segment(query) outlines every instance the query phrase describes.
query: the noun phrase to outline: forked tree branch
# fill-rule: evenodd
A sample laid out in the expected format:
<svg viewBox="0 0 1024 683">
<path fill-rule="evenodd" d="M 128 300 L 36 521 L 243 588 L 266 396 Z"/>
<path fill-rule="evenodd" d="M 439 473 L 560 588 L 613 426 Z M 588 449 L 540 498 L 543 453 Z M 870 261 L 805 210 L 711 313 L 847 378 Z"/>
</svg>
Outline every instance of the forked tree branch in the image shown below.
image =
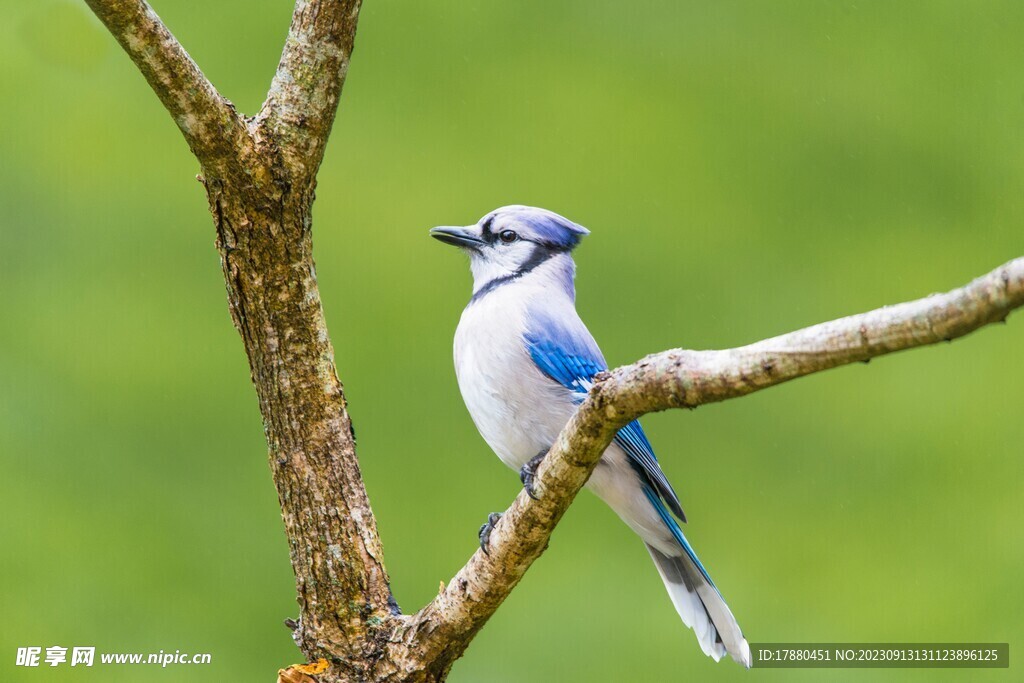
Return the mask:
<svg viewBox="0 0 1024 683">
<path fill-rule="evenodd" d="M 410 617 L 399 614 L 392 598 L 376 526 L 359 470 L 350 421 L 323 314 L 312 257 L 311 214 L 315 184 L 352 51 L 360 0 L 297 0 L 281 61 L 260 114 L 251 119 L 240 116 L 212 85 L 144 0 L 85 0 L 134 61 L 174 119 L 203 168 L 232 317 L 243 340 L 259 402 L 297 586 L 300 620 L 290 623 L 303 654 L 317 665 L 289 668 L 281 680 L 358 681 L 439 681 L 545 548 L 552 531 L 620 427 L 646 413 L 725 400 L 832 367 L 962 336 L 1024 305 L 1024 259 L 1018 259 L 956 291 L 827 323 L 736 349 L 724 351 L 665 351 L 601 376 L 537 472 L 538 501 L 521 493 L 492 532 L 489 557 L 478 551 L 429 605 Z"/>
<path fill-rule="evenodd" d="M 489 554 L 477 551 L 437 597 L 404 627 L 403 636 L 420 650 L 419 657 L 449 657 L 459 642 L 468 644 L 546 547 L 553 530 L 619 429 L 644 414 L 674 408 L 690 408 L 734 398 L 817 372 L 894 352 L 956 339 L 993 322 L 1004 321 L 1011 311 L 1024 305 L 1024 258 L 1018 258 L 956 290 L 820 324 L 735 349 L 699 351 L 676 349 L 655 354 L 601 376 L 541 464 L 536 480 L 537 501 L 522 492 L 496 525 L 490 537 Z"/>
<path fill-rule="evenodd" d="M 354 41 L 359 1 L 298 0 L 273 87 L 259 116 L 250 120 L 238 115 L 209 82 L 149 6 L 141 0 L 87 0 L 134 61 L 175 120 L 203 168 L 203 181 L 214 221 L 231 316 L 244 344 L 265 428 L 269 456 L 296 579 L 300 619 L 290 622 L 295 640 L 308 659 L 330 658 L 335 664 L 321 679 L 368 680 L 373 669 L 387 663 L 380 646 L 396 611 L 377 531 L 355 454 L 353 431 L 322 309 L 312 254 L 311 220 L 316 174 L 332 123 Z"/>
</svg>

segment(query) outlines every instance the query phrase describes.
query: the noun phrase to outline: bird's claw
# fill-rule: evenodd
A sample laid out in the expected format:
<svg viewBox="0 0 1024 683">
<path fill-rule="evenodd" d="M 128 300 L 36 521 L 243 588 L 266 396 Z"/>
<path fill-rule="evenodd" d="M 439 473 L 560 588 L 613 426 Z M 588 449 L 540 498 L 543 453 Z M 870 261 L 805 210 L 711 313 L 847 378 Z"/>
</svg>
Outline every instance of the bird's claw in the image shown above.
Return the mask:
<svg viewBox="0 0 1024 683">
<path fill-rule="evenodd" d="M 480 547 L 484 554 L 489 556 L 489 546 L 490 536 L 495 526 L 502 516 L 502 513 L 496 512 L 492 512 L 488 517 L 486 522 L 480 528 L 478 535 Z"/>
<path fill-rule="evenodd" d="M 537 469 L 547 452 L 546 450 L 539 453 L 528 461 L 520 470 L 520 478 L 524 488 L 531 499 L 540 500 L 535 493 L 533 486 L 536 476 Z"/>
</svg>

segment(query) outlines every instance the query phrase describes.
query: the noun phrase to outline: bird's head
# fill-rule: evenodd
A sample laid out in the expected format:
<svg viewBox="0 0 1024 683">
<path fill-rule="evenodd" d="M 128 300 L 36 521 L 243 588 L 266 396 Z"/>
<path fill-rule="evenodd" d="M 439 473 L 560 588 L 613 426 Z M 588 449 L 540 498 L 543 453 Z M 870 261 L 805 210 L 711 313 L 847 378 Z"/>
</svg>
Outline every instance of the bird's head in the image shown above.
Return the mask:
<svg viewBox="0 0 1024 683">
<path fill-rule="evenodd" d="M 568 256 L 588 230 L 556 213 L 541 208 L 513 205 L 497 209 L 485 215 L 474 225 L 459 227 L 444 226 L 431 229 L 430 235 L 446 244 L 455 245 L 470 255 L 475 291 L 523 276 L 552 259 L 564 255 L 571 268 L 571 260 Z"/>
</svg>

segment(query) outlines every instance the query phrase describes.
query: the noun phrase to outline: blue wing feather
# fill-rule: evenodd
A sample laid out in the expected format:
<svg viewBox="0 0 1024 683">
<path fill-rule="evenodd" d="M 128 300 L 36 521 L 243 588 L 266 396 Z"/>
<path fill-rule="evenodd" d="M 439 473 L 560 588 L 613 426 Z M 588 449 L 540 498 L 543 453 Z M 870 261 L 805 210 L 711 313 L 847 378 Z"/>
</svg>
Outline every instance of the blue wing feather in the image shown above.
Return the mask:
<svg viewBox="0 0 1024 683">
<path fill-rule="evenodd" d="M 643 431 L 638 421 L 633 421 L 620 430 L 615 437 L 615 441 L 640 467 L 649 478 L 650 482 L 675 514 L 685 523 L 686 518 L 677 495 L 658 463 L 652 448 Z"/>
<path fill-rule="evenodd" d="M 592 337 L 581 322 L 575 320 L 572 326 L 546 315 L 543 319 L 535 319 L 524 337 L 528 351 L 535 365 L 548 377 L 574 392 L 574 398 L 578 403 L 583 401 L 597 373 L 607 370 L 607 363 Z M 634 466 L 678 517 L 685 522 L 686 518 L 677 495 L 661 469 L 653 450 L 638 421 L 633 421 L 620 430 L 615 438 L 615 443 L 623 449 Z"/>
</svg>

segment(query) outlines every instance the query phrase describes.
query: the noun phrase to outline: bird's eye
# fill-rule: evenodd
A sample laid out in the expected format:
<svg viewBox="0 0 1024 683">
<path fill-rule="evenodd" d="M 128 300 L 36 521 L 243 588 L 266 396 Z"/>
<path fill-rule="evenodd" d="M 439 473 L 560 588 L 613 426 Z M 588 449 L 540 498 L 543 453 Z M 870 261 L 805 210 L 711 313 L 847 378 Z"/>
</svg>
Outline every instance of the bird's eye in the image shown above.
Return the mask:
<svg viewBox="0 0 1024 683">
<path fill-rule="evenodd" d="M 519 238 L 516 232 L 512 230 L 504 230 L 499 233 L 499 238 L 502 242 L 507 244 L 514 242 Z"/>
</svg>

